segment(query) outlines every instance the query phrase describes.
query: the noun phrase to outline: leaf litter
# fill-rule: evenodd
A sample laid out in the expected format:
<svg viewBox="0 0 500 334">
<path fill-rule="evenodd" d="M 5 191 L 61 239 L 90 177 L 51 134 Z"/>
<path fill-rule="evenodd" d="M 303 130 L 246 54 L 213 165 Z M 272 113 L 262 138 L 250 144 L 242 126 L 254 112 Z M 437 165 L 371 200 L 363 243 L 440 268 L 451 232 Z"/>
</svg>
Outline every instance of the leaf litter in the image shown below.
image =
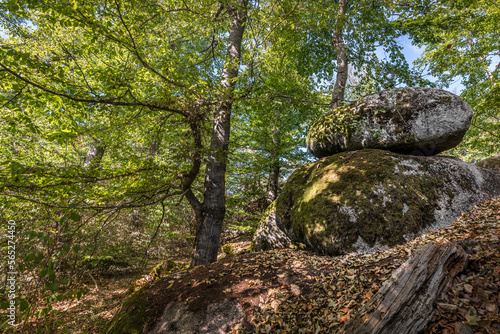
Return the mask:
<svg viewBox="0 0 500 334">
<path fill-rule="evenodd" d="M 352 254 L 334 257 L 318 255 L 310 251 L 287 249 L 227 256 L 215 263 L 164 276 L 146 284 L 150 287 L 143 296 L 148 299 L 149 326 L 159 319 L 166 305 L 173 301 L 186 302 L 190 310 L 205 308 L 211 303 L 227 299 L 237 299 L 244 310 L 245 319 L 233 329 L 233 333 L 335 333 L 376 293 L 398 267 L 410 257 L 415 250 L 430 242 L 439 243 L 458 242 L 469 255 L 469 263 L 465 271 L 457 276 L 451 288 L 441 296 L 437 303 L 432 321 L 426 326 L 425 333 L 467 334 L 472 333 L 500 333 L 500 197 L 483 203 L 460 217 L 455 223 L 445 228 L 422 235 L 412 241 L 400 246 L 370 254 Z M 110 318 L 118 309 L 114 308 L 106 318 Z"/>
<path fill-rule="evenodd" d="M 157 311 L 157 316 L 152 315 L 151 322 L 155 321 L 168 300 L 186 301 L 192 310 L 206 307 L 211 303 L 225 299 L 237 299 L 244 309 L 245 319 L 233 329 L 233 333 L 335 333 L 377 292 L 397 268 L 411 256 L 415 250 L 430 242 L 439 243 L 455 242 L 462 246 L 469 255 L 469 263 L 467 269 L 455 279 L 453 286 L 438 301 L 433 318 L 426 328 L 425 333 L 499 333 L 500 327 L 499 307 L 500 303 L 500 197 L 483 203 L 460 217 L 455 223 L 445 228 L 425 234 L 403 245 L 370 254 L 352 254 L 334 257 L 319 255 L 309 251 L 284 249 L 245 254 L 225 258 L 208 266 L 201 266 L 157 281 L 152 287 L 149 300 Z"/>
</svg>

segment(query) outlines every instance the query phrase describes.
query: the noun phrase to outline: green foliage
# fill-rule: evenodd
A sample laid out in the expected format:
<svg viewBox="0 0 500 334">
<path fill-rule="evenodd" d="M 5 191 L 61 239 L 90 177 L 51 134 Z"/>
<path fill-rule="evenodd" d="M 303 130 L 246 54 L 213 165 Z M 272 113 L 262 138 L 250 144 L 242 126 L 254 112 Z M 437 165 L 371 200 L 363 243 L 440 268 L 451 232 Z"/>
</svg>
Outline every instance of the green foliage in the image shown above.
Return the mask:
<svg viewBox="0 0 500 334">
<path fill-rule="evenodd" d="M 417 45 L 426 49 L 417 64 L 427 69 L 428 73 L 438 78 L 440 85 L 447 86 L 458 79 L 464 87 L 460 96 L 469 103 L 474 111 L 472 125 L 462 144 L 451 152 L 453 154 L 467 160 L 475 161 L 500 152 L 500 134 L 499 129 L 500 109 L 499 58 L 500 46 L 498 36 L 500 29 L 500 4 L 496 1 L 477 0 L 469 1 L 451 1 L 447 0 L 431 1 L 412 1 L 414 10 L 400 18 L 400 24 L 407 29 Z"/>
<path fill-rule="evenodd" d="M 333 14 L 337 12 L 338 3 L 334 1 L 322 1 L 320 5 L 315 1 L 305 1 L 293 20 L 293 37 L 287 41 L 293 40 L 299 49 L 295 54 L 296 60 L 300 74 L 313 78 L 316 84 L 321 86 L 325 92 L 330 94 L 337 67 L 335 59 L 335 52 L 332 46 L 332 27 L 339 25 L 343 27 L 344 34 L 343 38 L 346 46 L 349 69 L 351 79 L 346 93 L 348 100 L 355 100 L 362 96 L 381 90 L 394 88 L 402 85 L 415 86 L 425 86 L 433 84 L 423 78 L 421 73 L 410 68 L 402 52 L 403 48 L 398 43 L 398 38 L 405 34 L 395 19 L 400 14 L 401 8 L 398 1 L 363 1 L 349 1 L 345 17 L 338 18 Z M 386 58 L 380 58 L 377 53 L 377 49 L 384 52 Z"/>
<path fill-rule="evenodd" d="M 192 208 L 186 203 L 183 185 L 186 175 L 194 174 L 191 190 L 203 202 L 203 175 L 209 151 L 213 110 L 223 97 L 220 77 L 226 61 L 227 34 L 230 24 L 228 6 L 236 1 L 185 0 L 65 1 L 0 0 L 0 172 L 0 229 L 5 229 L 7 220 L 17 221 L 18 265 L 23 287 L 19 300 L 22 321 L 29 319 L 38 313 L 50 316 L 54 311 L 51 305 L 62 299 L 80 299 L 94 274 L 116 274 L 140 268 L 144 261 L 184 260 L 190 256 L 197 227 Z M 396 39 L 408 30 L 420 45 L 429 45 L 424 61 L 431 60 L 432 72 L 445 82 L 458 75 L 466 78 L 464 97 L 476 109 L 475 127 L 461 150 L 478 157 L 498 150 L 498 142 L 489 134 L 498 132 L 498 69 L 493 70 L 493 81 L 484 76 L 495 60 L 490 54 L 498 51 L 498 44 L 491 32 L 498 31 L 498 7 L 482 10 L 487 1 L 475 0 L 470 8 L 461 3 L 441 1 L 448 14 L 423 0 L 424 14 L 402 15 L 397 1 L 351 1 L 346 16 L 336 18 L 336 1 L 251 1 L 233 104 L 230 152 L 226 176 L 226 228 L 250 231 L 256 229 L 261 211 L 265 210 L 273 167 L 279 169 L 279 184 L 296 168 L 313 159 L 305 149 L 305 138 L 310 125 L 329 109 L 330 93 L 337 68 L 335 53 L 331 45 L 332 27 L 343 26 L 351 72 L 347 101 L 375 91 L 402 85 L 428 85 L 419 72 L 409 68 Z M 474 32 L 475 51 L 468 45 L 458 22 L 467 21 L 464 31 Z M 380 46 L 388 56 L 380 60 L 376 51 Z M 92 149 L 100 149 L 102 155 L 91 157 Z M 5 291 L 0 289 L 0 302 L 6 302 Z M 443 50 L 449 39 L 455 47 Z"/>
<path fill-rule="evenodd" d="M 227 256 L 233 256 L 234 254 L 234 250 L 232 245 L 230 244 L 226 244 L 222 246 L 222 250 L 226 255 Z"/>
</svg>

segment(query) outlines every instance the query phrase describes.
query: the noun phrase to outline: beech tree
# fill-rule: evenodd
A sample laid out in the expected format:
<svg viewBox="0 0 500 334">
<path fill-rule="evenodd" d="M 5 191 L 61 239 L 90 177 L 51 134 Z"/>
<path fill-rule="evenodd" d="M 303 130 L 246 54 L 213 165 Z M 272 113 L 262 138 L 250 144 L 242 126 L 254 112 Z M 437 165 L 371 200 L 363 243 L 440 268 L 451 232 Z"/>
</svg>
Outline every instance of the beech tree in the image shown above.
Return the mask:
<svg viewBox="0 0 500 334">
<path fill-rule="evenodd" d="M 4 183 L 5 195 L 36 202 L 43 205 L 65 207 L 72 203 L 74 209 L 102 210 L 116 208 L 130 208 L 159 203 L 173 196 L 185 197 L 194 209 L 198 225 L 193 265 L 215 262 L 225 208 L 225 170 L 229 138 L 231 111 L 238 74 L 248 1 L 230 2 L 199 1 L 185 2 L 180 6 L 174 2 L 97 1 L 64 3 L 59 1 L 19 2 L 2 2 L 2 25 L 9 37 L 2 41 L 0 69 L 3 77 L 2 105 L 8 118 L 16 120 L 17 126 L 23 123 L 30 124 L 27 133 L 44 150 L 56 140 L 75 146 L 85 133 L 91 135 L 95 126 L 102 137 L 92 139 L 84 162 L 79 169 L 77 159 L 73 159 L 70 169 L 63 170 L 57 160 L 28 162 L 11 155 L 4 161 L 12 167 Z M 159 165 L 152 160 L 139 159 L 136 147 L 142 145 L 133 137 L 150 124 L 166 123 L 164 144 L 169 146 L 166 164 Z M 78 203 L 60 198 L 56 204 L 44 190 L 49 186 L 58 186 L 66 193 L 82 193 L 78 185 L 93 192 Z M 77 182 L 66 183 L 64 179 L 70 177 L 79 178 L 93 172 L 100 163 L 100 170 L 94 179 L 97 184 L 94 188 L 85 184 L 86 176 Z M 198 179 L 206 158 L 204 189 L 197 195 L 191 186 Z M 101 163 L 105 146 L 110 155 L 108 162 Z M 149 152 L 157 151 L 158 139 L 150 143 Z M 105 183 L 109 191 L 96 190 Z M 63 159 L 72 160 L 66 151 Z M 35 163 L 38 174 L 32 173 Z M 56 132 L 51 137 L 49 128 Z M 211 143 L 205 148 L 208 137 Z"/>
<path fill-rule="evenodd" d="M 242 0 L 236 5 L 228 4 L 228 10 L 231 21 L 227 46 L 227 56 L 221 76 L 221 89 L 220 96 L 214 109 L 214 116 L 209 155 L 205 174 L 204 197 L 203 203 L 199 202 L 194 196 L 191 189 L 187 187 L 187 181 L 183 185 L 185 194 L 194 209 L 199 222 L 192 265 L 199 265 L 216 262 L 220 236 L 225 213 L 225 197 L 226 193 L 225 182 L 227 160 L 229 141 L 231 112 L 234 91 L 240 63 L 243 35 L 247 18 L 248 0 Z"/>
<path fill-rule="evenodd" d="M 101 215 L 111 216 L 120 211 L 187 201 L 193 209 L 197 227 L 192 265 L 215 262 L 225 214 L 226 181 L 232 117 L 237 123 L 233 152 L 259 152 L 261 164 L 249 164 L 264 170 L 270 201 L 277 196 L 280 174 L 309 158 L 302 148 L 307 127 L 319 114 L 341 104 L 344 99 L 348 70 L 373 85 L 362 88 L 364 93 L 401 84 L 418 82 L 418 76 L 410 71 L 395 40 L 401 33 L 393 24 L 391 4 L 384 1 L 334 2 L 320 6 L 314 1 L 251 2 L 247 0 L 221 1 L 129 1 L 107 0 L 81 1 L 0 1 L 0 22 L 3 32 L 0 43 L 1 108 L 2 196 L 54 209 L 62 218 Z M 379 60 L 375 50 L 381 46 L 390 54 L 389 60 Z"/>
</svg>

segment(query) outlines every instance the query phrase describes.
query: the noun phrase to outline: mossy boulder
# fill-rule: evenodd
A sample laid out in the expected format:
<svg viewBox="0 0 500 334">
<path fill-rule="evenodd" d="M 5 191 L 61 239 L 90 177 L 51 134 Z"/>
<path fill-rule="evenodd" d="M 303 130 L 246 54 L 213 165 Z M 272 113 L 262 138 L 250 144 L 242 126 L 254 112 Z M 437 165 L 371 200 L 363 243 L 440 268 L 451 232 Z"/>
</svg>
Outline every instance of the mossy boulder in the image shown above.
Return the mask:
<svg viewBox="0 0 500 334">
<path fill-rule="evenodd" d="M 126 301 L 119 312 L 113 319 L 106 333 L 111 334 L 143 334 L 147 333 L 152 334 L 168 333 L 177 334 L 195 334 L 230 333 L 233 326 L 243 321 L 244 315 L 243 309 L 236 299 L 226 299 L 209 303 L 205 308 L 199 308 L 193 307 L 192 303 L 180 302 L 176 301 L 168 303 L 161 314 L 158 314 L 158 310 L 151 307 L 151 300 L 154 296 L 151 292 L 153 289 L 149 285 L 136 292 L 130 297 Z"/>
<path fill-rule="evenodd" d="M 427 229 L 434 230 L 450 224 L 465 211 L 483 201 L 500 194 L 500 174 L 450 157 L 441 157 L 407 156 L 386 151 L 369 149 L 337 154 L 303 166 L 295 171 L 287 181 L 281 194 L 277 200 L 275 212 L 276 218 L 264 219 L 256 235 L 265 239 L 265 233 L 259 233 L 268 229 L 267 222 L 278 222 L 283 233 L 293 242 L 301 242 L 318 251 L 332 255 L 337 255 L 352 252 L 370 252 L 385 247 L 390 247 L 406 242 Z M 260 240 L 255 250 L 265 250 L 279 247 L 271 239 L 267 242 Z"/>
<path fill-rule="evenodd" d="M 495 155 L 497 156 L 493 156 L 480 161 L 476 163 L 477 166 L 490 169 L 495 171 L 500 172 L 500 155 Z"/>
<path fill-rule="evenodd" d="M 310 129 L 307 138 L 307 147 L 312 154 L 319 158 L 329 156 L 337 153 L 365 149 L 382 149 L 404 154 L 431 156 L 454 147 L 461 142 L 470 125 L 472 114 L 472 108 L 458 96 L 444 90 L 428 88 L 413 88 L 409 87 L 384 91 L 366 96 L 352 105 L 337 109 L 333 112 L 320 118 Z"/>
</svg>

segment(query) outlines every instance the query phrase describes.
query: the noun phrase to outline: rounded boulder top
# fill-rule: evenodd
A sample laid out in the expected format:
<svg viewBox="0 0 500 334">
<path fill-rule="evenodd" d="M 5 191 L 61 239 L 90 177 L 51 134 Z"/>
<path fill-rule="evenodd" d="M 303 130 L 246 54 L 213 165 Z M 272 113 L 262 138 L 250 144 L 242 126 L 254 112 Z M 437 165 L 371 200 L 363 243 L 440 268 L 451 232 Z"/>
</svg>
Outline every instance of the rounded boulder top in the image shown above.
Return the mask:
<svg viewBox="0 0 500 334">
<path fill-rule="evenodd" d="M 309 131 L 307 138 L 307 147 L 312 154 L 319 158 L 329 156 L 337 153 L 365 149 L 381 149 L 403 154 L 426 156 L 432 156 L 456 146 L 461 142 L 470 125 L 472 116 L 472 109 L 468 104 L 455 94 L 440 89 L 413 87 L 388 90 L 368 95 L 351 105 L 335 109 L 332 113 L 325 115 L 315 122 Z"/>
</svg>

